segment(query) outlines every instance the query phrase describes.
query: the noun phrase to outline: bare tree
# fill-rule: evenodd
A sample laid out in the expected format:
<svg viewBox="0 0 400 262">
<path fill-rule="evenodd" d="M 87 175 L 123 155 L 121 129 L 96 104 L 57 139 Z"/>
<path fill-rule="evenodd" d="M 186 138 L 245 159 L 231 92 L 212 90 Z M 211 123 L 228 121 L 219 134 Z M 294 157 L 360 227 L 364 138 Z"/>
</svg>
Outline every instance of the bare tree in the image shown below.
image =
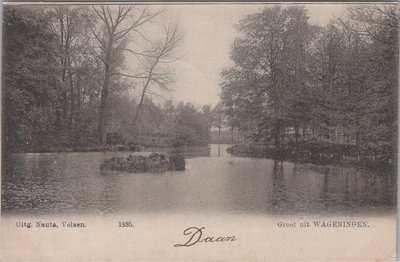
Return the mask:
<svg viewBox="0 0 400 262">
<path fill-rule="evenodd" d="M 145 38 L 142 31 L 142 26 L 150 21 L 160 13 L 151 13 L 147 8 L 140 8 L 133 5 L 127 6 L 119 6 L 115 9 L 108 6 L 93 7 L 92 9 L 95 15 L 100 19 L 101 23 L 94 28 L 91 28 L 91 32 L 95 40 L 96 45 L 92 45 L 97 57 L 101 60 L 104 65 L 104 78 L 102 86 L 99 111 L 98 128 L 99 142 L 105 146 L 106 140 L 106 132 L 107 120 L 106 113 L 109 96 L 109 92 L 111 77 L 119 74 L 118 70 L 122 63 L 122 52 L 126 49 L 124 48 L 134 35 Z"/>
<path fill-rule="evenodd" d="M 144 100 L 146 94 L 158 95 L 155 91 L 150 88 L 152 83 L 156 85 L 161 88 L 166 88 L 168 83 L 172 80 L 170 74 L 165 70 L 163 70 L 162 64 L 171 63 L 177 60 L 174 56 L 176 53 L 176 48 L 183 36 L 183 34 L 178 24 L 173 24 L 170 22 L 163 27 L 165 35 L 163 39 L 156 43 L 154 49 L 146 53 L 145 58 L 147 66 L 146 71 L 133 77 L 140 78 L 142 82 L 142 90 L 139 103 L 133 119 L 132 125 L 134 126 L 137 120 L 141 110 Z"/>
</svg>

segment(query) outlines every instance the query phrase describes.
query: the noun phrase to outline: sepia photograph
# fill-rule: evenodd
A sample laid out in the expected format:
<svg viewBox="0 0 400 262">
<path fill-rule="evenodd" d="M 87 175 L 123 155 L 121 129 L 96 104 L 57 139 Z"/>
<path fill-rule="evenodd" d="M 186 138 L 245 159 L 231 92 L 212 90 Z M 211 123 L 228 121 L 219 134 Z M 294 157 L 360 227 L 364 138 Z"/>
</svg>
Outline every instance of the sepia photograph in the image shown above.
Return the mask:
<svg viewBox="0 0 400 262">
<path fill-rule="evenodd" d="M 397 3 L 199 3 L 47 4 L 7 3 L 3 5 L 2 34 L 2 107 L 1 212 L 4 261 L 40 260 L 45 261 L 183 260 L 346 261 L 394 260 L 396 255 L 399 50 L 399 11 Z M 130 251 L 119 251 L 119 247 L 126 247 L 130 242 Z"/>
</svg>

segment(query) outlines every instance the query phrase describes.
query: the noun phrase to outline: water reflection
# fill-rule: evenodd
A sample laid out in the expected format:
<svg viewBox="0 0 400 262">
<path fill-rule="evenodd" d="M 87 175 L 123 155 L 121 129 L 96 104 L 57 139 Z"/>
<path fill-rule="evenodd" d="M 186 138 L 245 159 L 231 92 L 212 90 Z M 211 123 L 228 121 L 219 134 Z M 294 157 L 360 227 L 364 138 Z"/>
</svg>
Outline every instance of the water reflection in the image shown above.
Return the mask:
<svg viewBox="0 0 400 262">
<path fill-rule="evenodd" d="M 96 214 L 122 212 L 214 212 L 227 213 L 231 212 L 272 214 L 311 213 L 323 214 L 330 213 L 370 213 L 379 214 L 393 210 L 395 205 L 395 187 L 389 174 L 363 171 L 352 168 L 298 164 L 270 160 L 232 157 L 226 152 L 227 145 L 213 145 L 209 147 L 191 149 L 184 153 L 188 155 L 186 170 L 181 172 L 167 172 L 160 174 L 133 174 L 122 172 L 99 171 L 99 165 L 103 159 L 117 155 L 127 156 L 129 152 L 34 154 L 19 154 L 7 158 L 2 178 L 2 211 L 6 213 L 24 212 L 39 213 L 85 213 Z"/>
<path fill-rule="evenodd" d="M 283 171 L 283 164 L 282 162 L 274 161 L 273 172 L 271 178 L 272 176 L 272 191 L 270 195 L 269 193 L 269 198 L 272 206 L 274 207 L 278 206 L 287 206 L 288 202 L 287 191 L 285 183 L 285 175 Z"/>
</svg>

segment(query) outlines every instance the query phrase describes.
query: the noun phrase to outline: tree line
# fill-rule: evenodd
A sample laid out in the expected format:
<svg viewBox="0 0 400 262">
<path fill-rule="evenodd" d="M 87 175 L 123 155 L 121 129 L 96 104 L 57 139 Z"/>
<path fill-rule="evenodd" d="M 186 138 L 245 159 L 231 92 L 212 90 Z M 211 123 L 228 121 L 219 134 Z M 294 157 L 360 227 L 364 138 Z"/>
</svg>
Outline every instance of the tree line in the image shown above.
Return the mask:
<svg viewBox="0 0 400 262">
<path fill-rule="evenodd" d="M 387 4 L 383 5 L 360 5 L 347 7 L 347 16 L 332 19 L 324 28 L 310 23 L 306 7 L 300 6 L 278 6 L 268 7 L 257 13 L 246 16 L 237 25 L 238 35 L 232 44 L 231 57 L 235 65 L 222 71 L 221 96 L 230 127 L 238 129 L 247 138 L 249 143 L 273 148 L 275 156 L 282 158 L 292 155 L 301 155 L 325 152 L 346 154 L 368 159 L 375 158 L 385 161 L 392 161 L 396 148 L 397 120 L 398 50 L 398 10 L 396 5 Z"/>
<path fill-rule="evenodd" d="M 146 6 L 122 5 L 120 6 L 68 6 L 44 7 L 4 6 L 3 22 L 3 144 L 7 150 L 21 152 L 44 151 L 82 148 L 87 147 L 104 148 L 113 143 L 139 143 L 143 136 L 156 133 L 167 136 L 168 144 L 206 144 L 208 137 L 208 115 L 190 104 L 173 105 L 170 101 L 163 101 L 162 93 L 173 80 L 173 74 L 167 66 L 179 58 L 178 49 L 183 33 L 178 21 L 167 19 L 163 12 Z"/>
</svg>

